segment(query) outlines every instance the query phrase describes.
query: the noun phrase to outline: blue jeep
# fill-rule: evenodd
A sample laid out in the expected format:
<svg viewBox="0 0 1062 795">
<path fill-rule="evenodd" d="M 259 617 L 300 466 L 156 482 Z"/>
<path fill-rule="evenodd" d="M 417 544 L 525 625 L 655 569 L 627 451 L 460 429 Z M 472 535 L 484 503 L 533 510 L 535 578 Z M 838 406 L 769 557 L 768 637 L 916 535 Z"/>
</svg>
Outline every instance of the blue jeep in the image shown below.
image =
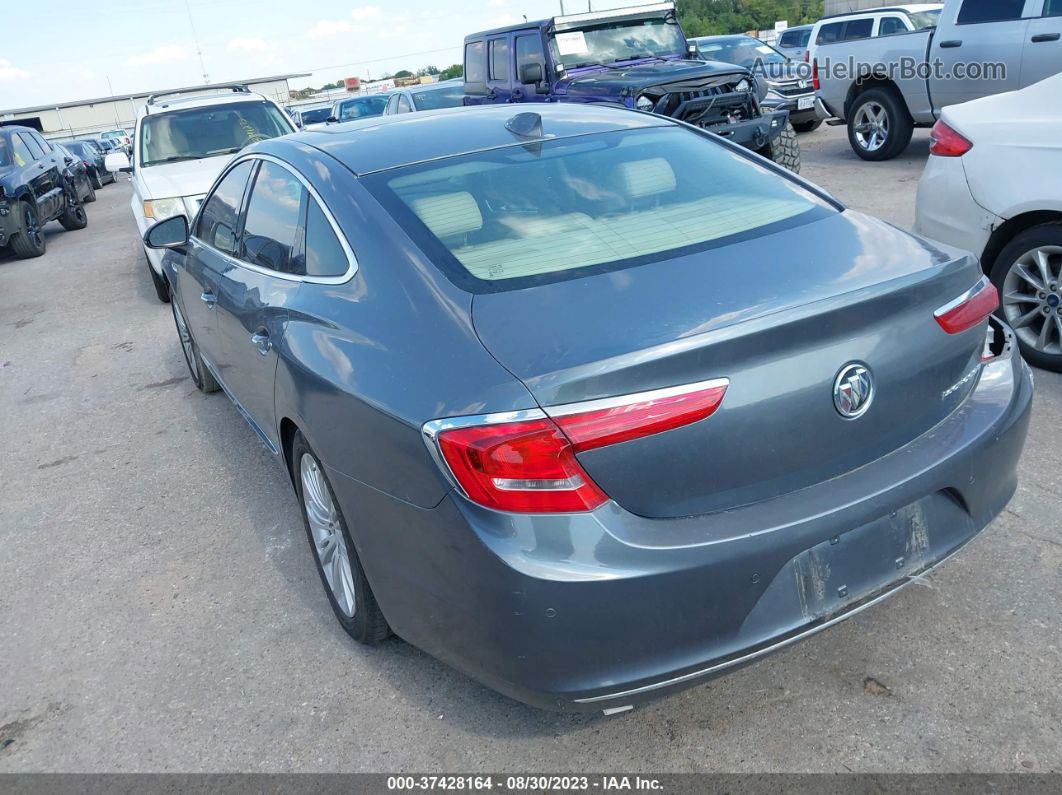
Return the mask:
<svg viewBox="0 0 1062 795">
<path fill-rule="evenodd" d="M 695 59 L 696 48 L 688 44 L 671 1 L 629 8 L 562 16 L 466 35 L 464 46 L 465 104 L 516 102 L 603 102 L 673 117 L 718 134 L 763 155 L 794 172 L 800 172 L 800 154 L 796 136 L 785 110 L 769 111 L 759 104 L 767 89 L 763 81 L 741 66 Z"/>
</svg>

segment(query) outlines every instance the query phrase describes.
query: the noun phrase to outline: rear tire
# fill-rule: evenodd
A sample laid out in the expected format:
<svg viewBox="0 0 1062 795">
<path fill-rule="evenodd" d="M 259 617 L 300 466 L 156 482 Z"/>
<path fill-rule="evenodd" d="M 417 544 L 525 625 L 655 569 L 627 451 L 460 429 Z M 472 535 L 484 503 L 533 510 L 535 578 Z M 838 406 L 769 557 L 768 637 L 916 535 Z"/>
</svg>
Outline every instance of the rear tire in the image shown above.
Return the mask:
<svg viewBox="0 0 1062 795">
<path fill-rule="evenodd" d="M 1062 373 L 1062 223 L 1049 223 L 1031 227 L 1016 235 L 1000 252 L 991 268 L 990 278 L 1000 294 L 1002 304 L 996 314 L 1013 328 L 1023 356 L 1028 363 L 1036 367 Z"/>
<path fill-rule="evenodd" d="M 10 245 L 15 256 L 21 259 L 35 258 L 43 255 L 46 250 L 46 243 L 35 208 L 26 202 L 20 202 L 20 208 L 22 215 L 21 229 L 10 239 Z"/>
<path fill-rule="evenodd" d="M 63 213 L 58 219 L 61 225 L 68 231 L 73 231 L 82 229 L 86 227 L 88 223 L 87 215 L 80 201 L 78 200 L 75 186 L 68 184 L 65 189 L 66 197 L 66 202 Z"/>
<path fill-rule="evenodd" d="M 100 177 L 96 171 L 92 171 L 89 175 L 90 179 L 90 183 L 94 191 L 103 188 L 103 183 Z"/>
<path fill-rule="evenodd" d="M 793 124 L 794 130 L 798 133 L 807 133 L 816 130 L 823 123 L 823 119 L 817 119 Z"/>
<path fill-rule="evenodd" d="M 800 148 L 793 125 L 787 120 L 784 129 L 768 144 L 759 150 L 760 154 L 770 159 L 779 165 L 799 175 L 801 166 L 800 161 Z"/>
<path fill-rule="evenodd" d="M 888 88 L 871 88 L 856 96 L 847 115 L 847 129 L 850 146 L 860 158 L 870 161 L 881 161 L 894 158 L 907 148 L 913 133 L 914 123 L 902 99 L 895 90 Z"/>
<path fill-rule="evenodd" d="M 391 632 L 364 573 L 344 517 L 330 485 L 324 468 L 301 432 L 296 431 L 292 444 L 292 464 L 294 480 L 307 535 L 321 581 L 334 613 L 345 631 L 359 643 L 374 645 L 387 638 Z"/>
<path fill-rule="evenodd" d="M 217 392 L 220 386 L 210 371 L 204 364 L 194 339 L 180 309 L 175 301 L 170 303 L 182 351 L 192 380 L 199 390 L 207 394 Z"/>
</svg>

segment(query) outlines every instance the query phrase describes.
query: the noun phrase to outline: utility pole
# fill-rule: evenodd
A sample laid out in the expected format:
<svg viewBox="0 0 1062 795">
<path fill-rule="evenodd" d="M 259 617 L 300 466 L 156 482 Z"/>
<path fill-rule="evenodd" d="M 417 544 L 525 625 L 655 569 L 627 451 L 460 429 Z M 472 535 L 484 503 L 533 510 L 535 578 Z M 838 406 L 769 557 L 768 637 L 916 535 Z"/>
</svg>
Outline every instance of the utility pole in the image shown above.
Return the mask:
<svg viewBox="0 0 1062 795">
<path fill-rule="evenodd" d="M 185 0 L 186 10 L 196 49 L 196 51 L 201 67 L 203 80 L 204 84 L 208 84 L 210 80 L 206 70 L 202 51 L 199 44 L 197 32 L 194 23 L 189 3 L 189 0 Z"/>
</svg>

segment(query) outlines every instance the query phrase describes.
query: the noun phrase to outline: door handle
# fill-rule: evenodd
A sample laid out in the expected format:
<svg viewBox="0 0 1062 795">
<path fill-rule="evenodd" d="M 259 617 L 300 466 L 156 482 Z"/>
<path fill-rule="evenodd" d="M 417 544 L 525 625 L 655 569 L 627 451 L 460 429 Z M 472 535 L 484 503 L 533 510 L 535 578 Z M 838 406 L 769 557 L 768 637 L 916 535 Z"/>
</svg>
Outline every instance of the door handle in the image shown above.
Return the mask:
<svg viewBox="0 0 1062 795">
<path fill-rule="evenodd" d="M 962 40 L 948 40 L 940 42 L 940 48 L 957 48 L 962 46 Z"/>
<path fill-rule="evenodd" d="M 271 348 L 271 343 L 268 332 L 264 329 L 261 329 L 251 336 L 251 340 L 258 350 L 259 354 L 266 356 Z"/>
<path fill-rule="evenodd" d="M 210 291 L 204 291 L 200 297 L 203 302 L 207 304 L 209 308 L 214 308 L 218 300 L 216 295 Z"/>
<path fill-rule="evenodd" d="M 1038 34 L 1031 37 L 1031 42 L 1038 43 L 1052 41 L 1058 41 L 1062 35 L 1061 33 L 1054 33 Z"/>
</svg>

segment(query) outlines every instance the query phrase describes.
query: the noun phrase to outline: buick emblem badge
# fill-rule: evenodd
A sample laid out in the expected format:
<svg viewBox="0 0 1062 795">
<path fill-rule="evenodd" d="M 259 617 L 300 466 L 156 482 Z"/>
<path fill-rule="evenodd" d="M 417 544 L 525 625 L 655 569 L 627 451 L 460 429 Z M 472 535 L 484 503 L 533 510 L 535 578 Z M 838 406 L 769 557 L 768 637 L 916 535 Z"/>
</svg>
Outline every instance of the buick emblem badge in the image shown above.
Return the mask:
<svg viewBox="0 0 1062 795">
<path fill-rule="evenodd" d="M 874 395 L 874 381 L 870 370 L 864 365 L 857 363 L 849 363 L 842 368 L 835 379 L 833 394 L 835 407 L 841 416 L 850 419 L 858 418 L 864 414 L 871 405 Z"/>
</svg>

